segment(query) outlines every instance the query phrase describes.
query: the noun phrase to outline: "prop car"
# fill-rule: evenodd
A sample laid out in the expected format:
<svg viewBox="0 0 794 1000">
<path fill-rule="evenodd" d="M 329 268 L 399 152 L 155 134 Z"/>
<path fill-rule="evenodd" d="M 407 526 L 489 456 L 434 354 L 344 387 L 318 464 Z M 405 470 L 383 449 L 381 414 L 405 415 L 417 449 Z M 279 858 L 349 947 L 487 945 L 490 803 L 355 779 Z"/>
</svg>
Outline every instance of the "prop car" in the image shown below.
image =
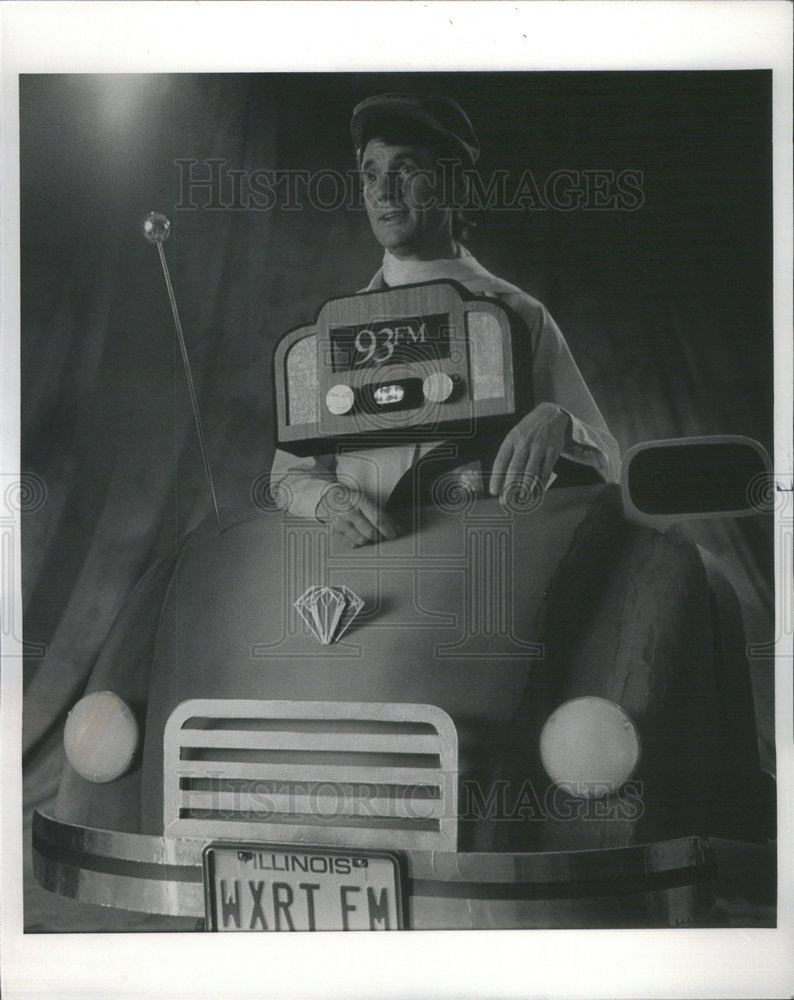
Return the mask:
<svg viewBox="0 0 794 1000">
<path fill-rule="evenodd" d="M 330 302 L 313 326 L 289 333 L 275 351 L 276 439 L 293 452 L 394 442 L 404 433 L 443 436 L 452 449 L 417 465 L 393 510 L 403 529 L 396 539 L 356 550 L 335 539 L 327 526 L 283 513 L 272 501 L 208 521 L 182 543 L 177 558 L 152 565 L 117 618 L 86 689 L 66 724 L 67 765 L 52 815 L 35 814 L 33 836 L 35 874 L 45 888 L 79 900 L 194 920 L 211 930 L 276 930 L 654 926 L 708 924 L 715 874 L 709 836 L 762 840 L 774 831 L 764 795 L 738 598 L 714 560 L 692 543 L 676 522 L 687 516 L 736 516 L 750 512 L 746 485 L 769 465 L 761 447 L 744 438 L 702 438 L 641 444 L 626 456 L 620 486 L 578 480 L 562 462 L 552 489 L 499 501 L 477 488 L 488 462 L 471 465 L 475 448 L 523 408 L 514 318 L 498 305 L 446 283 Z"/>
</svg>

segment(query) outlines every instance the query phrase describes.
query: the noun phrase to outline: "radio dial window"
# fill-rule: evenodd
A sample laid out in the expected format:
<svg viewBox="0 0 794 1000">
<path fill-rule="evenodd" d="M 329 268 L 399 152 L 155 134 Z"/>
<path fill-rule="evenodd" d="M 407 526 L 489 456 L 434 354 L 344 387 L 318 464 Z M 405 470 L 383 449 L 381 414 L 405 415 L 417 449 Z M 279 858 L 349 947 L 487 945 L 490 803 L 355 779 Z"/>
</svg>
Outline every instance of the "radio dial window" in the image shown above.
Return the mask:
<svg viewBox="0 0 794 1000">
<path fill-rule="evenodd" d="M 346 372 L 402 364 L 437 360 L 450 357 L 451 326 L 449 313 L 442 313 L 411 317 L 405 317 L 395 320 L 371 321 L 365 324 L 332 327 L 330 331 L 331 355 L 331 367 L 334 372 Z"/>
</svg>

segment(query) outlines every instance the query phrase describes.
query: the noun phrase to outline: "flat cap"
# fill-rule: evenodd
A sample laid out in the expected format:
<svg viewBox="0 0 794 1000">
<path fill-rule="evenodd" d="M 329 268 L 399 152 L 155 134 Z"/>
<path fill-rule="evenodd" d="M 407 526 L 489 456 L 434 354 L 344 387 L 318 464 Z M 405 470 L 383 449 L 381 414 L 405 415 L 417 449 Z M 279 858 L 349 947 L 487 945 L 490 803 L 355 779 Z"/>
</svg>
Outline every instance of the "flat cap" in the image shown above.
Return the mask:
<svg viewBox="0 0 794 1000">
<path fill-rule="evenodd" d="M 351 130 L 357 154 L 361 156 L 363 146 L 374 125 L 391 121 L 414 122 L 457 146 L 461 150 L 472 165 L 478 160 L 480 147 L 469 117 L 456 102 L 444 96 L 390 93 L 369 97 L 357 105 L 352 113 Z"/>
</svg>

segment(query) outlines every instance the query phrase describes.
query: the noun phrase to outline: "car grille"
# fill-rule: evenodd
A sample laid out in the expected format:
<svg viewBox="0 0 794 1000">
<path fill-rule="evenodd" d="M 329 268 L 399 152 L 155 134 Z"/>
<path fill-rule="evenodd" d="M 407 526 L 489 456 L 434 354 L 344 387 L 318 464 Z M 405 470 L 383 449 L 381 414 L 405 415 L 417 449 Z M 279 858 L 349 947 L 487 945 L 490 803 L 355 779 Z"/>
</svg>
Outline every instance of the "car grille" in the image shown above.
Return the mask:
<svg viewBox="0 0 794 1000">
<path fill-rule="evenodd" d="M 451 718 L 436 706 L 376 703 L 266 701 L 220 699 L 183 701 L 173 712 L 165 727 L 164 766 L 164 827 L 167 836 L 260 839 L 272 842 L 365 847 L 412 847 L 416 849 L 455 850 L 457 843 L 457 734 Z"/>
</svg>

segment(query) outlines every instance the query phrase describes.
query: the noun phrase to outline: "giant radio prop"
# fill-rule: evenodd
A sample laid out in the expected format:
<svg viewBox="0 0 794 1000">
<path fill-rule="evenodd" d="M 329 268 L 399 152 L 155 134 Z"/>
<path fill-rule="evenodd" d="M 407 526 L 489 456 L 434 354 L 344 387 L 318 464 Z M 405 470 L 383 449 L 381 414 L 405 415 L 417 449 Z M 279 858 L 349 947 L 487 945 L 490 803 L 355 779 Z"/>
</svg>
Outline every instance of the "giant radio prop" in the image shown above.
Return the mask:
<svg viewBox="0 0 794 1000">
<path fill-rule="evenodd" d="M 314 324 L 287 332 L 275 348 L 274 363 L 275 434 L 279 447 L 296 454 L 331 452 L 342 446 L 385 446 L 402 442 L 442 437 L 464 439 L 496 433 L 532 407 L 528 337 L 519 318 L 496 300 L 474 297 L 456 282 L 444 281 L 413 285 L 330 300 L 321 309 Z"/>
</svg>

